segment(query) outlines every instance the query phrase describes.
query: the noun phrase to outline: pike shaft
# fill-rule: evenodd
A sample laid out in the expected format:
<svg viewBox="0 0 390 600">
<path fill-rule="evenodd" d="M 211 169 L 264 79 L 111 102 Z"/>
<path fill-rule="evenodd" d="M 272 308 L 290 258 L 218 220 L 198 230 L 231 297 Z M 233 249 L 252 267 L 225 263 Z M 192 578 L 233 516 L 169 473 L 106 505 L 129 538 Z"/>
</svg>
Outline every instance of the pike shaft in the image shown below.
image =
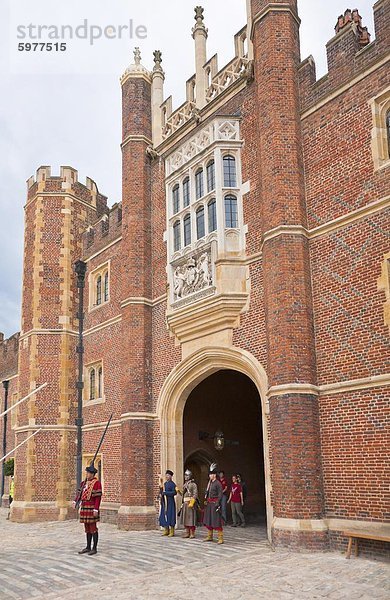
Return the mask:
<svg viewBox="0 0 390 600">
<path fill-rule="evenodd" d="M 0 418 L 1 418 L 9 412 L 13 410 L 14 408 L 45 387 L 48 383 L 46 382 L 37 388 L 33 390 L 27 395 L 23 398 L 11 406 L 6 410 L 2 413 L 0 414 Z"/>
<path fill-rule="evenodd" d="M 39 429 L 36 431 L 19 444 L 12 450 L 6 454 L 6 455 L 1 458 L 0 457 L 0 462 L 4 461 L 7 457 L 14 453 L 16 449 L 17 449 L 24 444 L 30 439 L 35 436 L 35 435 L 41 431 L 41 429 Z"/>
</svg>

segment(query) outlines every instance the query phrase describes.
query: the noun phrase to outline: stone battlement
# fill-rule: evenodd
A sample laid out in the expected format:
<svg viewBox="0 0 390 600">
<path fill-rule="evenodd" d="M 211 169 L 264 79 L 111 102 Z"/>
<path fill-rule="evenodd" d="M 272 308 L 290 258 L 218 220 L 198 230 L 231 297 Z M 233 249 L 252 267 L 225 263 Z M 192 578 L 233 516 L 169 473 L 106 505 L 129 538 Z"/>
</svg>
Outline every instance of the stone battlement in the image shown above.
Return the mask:
<svg viewBox="0 0 390 600">
<path fill-rule="evenodd" d="M 314 59 L 311 55 L 301 63 L 299 70 L 299 78 L 301 109 L 303 112 L 335 91 L 342 86 L 346 84 L 372 65 L 385 57 L 388 52 L 388 40 L 390 36 L 390 0 L 380 0 L 373 6 L 374 16 L 374 24 L 376 37 L 374 41 L 370 43 L 370 33 L 362 24 L 362 18 L 357 9 L 352 10 L 348 9 L 338 17 L 335 29 L 335 34 L 326 45 L 327 55 L 328 73 L 316 81 L 316 68 Z"/>
<path fill-rule="evenodd" d="M 6 339 L 4 339 L 4 334 L 0 332 L 0 380 L 4 381 L 8 378 L 15 375 L 18 369 L 18 359 L 19 339 L 20 333 L 18 332 Z"/>
<path fill-rule="evenodd" d="M 78 179 L 78 171 L 72 167 L 68 166 L 60 166 L 60 176 L 51 175 L 51 166 L 40 166 L 36 172 L 36 176 L 31 176 L 27 181 L 28 202 L 39 193 L 50 193 L 52 194 L 67 193 L 73 194 L 96 209 L 99 216 L 107 210 L 107 197 L 101 194 L 98 189 L 97 184 L 91 178 L 87 177 L 84 185 Z"/>
<path fill-rule="evenodd" d="M 251 73 L 251 61 L 247 41 L 247 26 L 244 26 L 234 37 L 235 56 L 225 65 L 218 70 L 218 54 L 216 54 L 199 67 L 198 72 L 192 75 L 186 82 L 186 101 L 176 109 L 172 110 L 172 96 L 168 97 L 162 105 L 163 126 L 162 139 L 164 140 L 190 120 L 196 120 L 198 116 L 197 111 L 212 102 L 228 89 L 232 88 L 238 81 L 247 80 Z M 196 82 L 201 76 L 206 81 L 204 103 L 200 106 L 195 94 Z"/>
<path fill-rule="evenodd" d="M 122 219 L 122 203 L 116 203 L 103 216 L 87 229 L 83 235 L 83 252 L 84 258 L 87 258 L 102 248 L 121 235 Z"/>
</svg>

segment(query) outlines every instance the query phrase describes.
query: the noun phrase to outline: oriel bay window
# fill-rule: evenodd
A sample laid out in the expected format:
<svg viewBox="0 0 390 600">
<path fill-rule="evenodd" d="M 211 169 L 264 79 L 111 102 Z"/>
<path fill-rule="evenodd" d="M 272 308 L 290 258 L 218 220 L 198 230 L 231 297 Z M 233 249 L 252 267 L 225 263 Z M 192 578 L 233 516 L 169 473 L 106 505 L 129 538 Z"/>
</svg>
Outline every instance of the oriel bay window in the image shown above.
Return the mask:
<svg viewBox="0 0 390 600">
<path fill-rule="evenodd" d="M 167 185 L 168 203 L 172 208 L 168 217 L 169 256 L 175 255 L 175 261 L 179 258 L 178 254 L 185 256 L 195 249 L 199 248 L 204 244 L 209 244 L 217 242 L 217 253 L 219 246 L 223 250 L 232 246 L 239 247 L 246 242 L 242 231 L 236 231 L 235 238 L 231 232 L 227 239 L 224 230 L 229 229 L 240 230 L 243 211 L 241 207 L 242 200 L 241 189 L 240 155 L 238 145 L 229 148 L 225 138 L 220 147 L 215 146 L 197 159 L 191 155 L 187 163 L 181 162 L 174 180 L 170 173 Z"/>
</svg>

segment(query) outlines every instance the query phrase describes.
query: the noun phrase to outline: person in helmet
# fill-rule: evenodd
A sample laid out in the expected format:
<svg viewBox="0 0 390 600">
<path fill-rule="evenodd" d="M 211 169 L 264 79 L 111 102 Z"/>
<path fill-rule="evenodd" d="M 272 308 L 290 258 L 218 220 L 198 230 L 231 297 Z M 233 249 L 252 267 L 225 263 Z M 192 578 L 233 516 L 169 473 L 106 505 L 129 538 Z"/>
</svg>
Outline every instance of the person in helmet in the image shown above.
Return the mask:
<svg viewBox="0 0 390 600">
<path fill-rule="evenodd" d="M 217 478 L 217 465 L 211 464 L 209 471 L 209 480 L 205 496 L 205 509 L 203 523 L 208 530 L 208 536 L 202 541 L 209 542 L 213 542 L 213 533 L 216 529 L 218 536 L 218 544 L 224 544 L 221 509 L 221 502 L 223 494 L 223 489 L 221 483 Z"/>
<path fill-rule="evenodd" d="M 183 497 L 183 502 L 180 515 L 182 525 L 187 529 L 183 537 L 193 539 L 195 536 L 197 517 L 198 488 L 193 478 L 193 475 L 191 471 L 187 469 L 184 474 Z"/>
</svg>

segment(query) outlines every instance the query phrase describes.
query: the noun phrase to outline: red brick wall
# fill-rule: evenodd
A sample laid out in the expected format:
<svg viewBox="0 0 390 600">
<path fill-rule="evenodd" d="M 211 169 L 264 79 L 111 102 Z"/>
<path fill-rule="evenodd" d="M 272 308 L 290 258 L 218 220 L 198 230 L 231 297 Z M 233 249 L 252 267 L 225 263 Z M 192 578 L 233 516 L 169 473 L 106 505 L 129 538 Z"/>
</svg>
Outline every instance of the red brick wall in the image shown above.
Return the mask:
<svg viewBox="0 0 390 600">
<path fill-rule="evenodd" d="M 371 148 L 372 113 L 368 101 L 389 85 L 390 78 L 387 67 L 383 66 L 303 120 L 302 125 L 308 220 L 309 228 L 313 228 L 366 205 L 388 194 L 388 178 L 387 169 L 382 169 L 374 172 Z"/>
<path fill-rule="evenodd" d="M 388 194 L 388 169 L 374 170 L 371 147 L 372 112 L 369 101 L 389 85 L 388 69 L 383 65 L 326 103 L 327 95 L 335 92 L 351 78 L 359 76 L 365 68 L 371 67 L 382 58 L 385 50 L 384 33 L 389 24 L 381 5 L 375 13 L 376 41 L 356 55 L 351 32 L 335 37 L 328 53 L 329 74 L 318 83 L 313 82 L 314 68 L 306 62 L 301 69 L 301 110 L 309 109 L 321 101 L 326 102 L 302 121 L 308 225 L 311 230 L 384 197 Z M 310 240 L 311 273 L 313 296 L 318 384 L 322 385 L 371 377 L 386 373 L 390 355 L 389 332 L 384 320 L 384 292 L 378 290 L 377 284 L 385 254 L 388 250 L 389 210 L 383 209 L 365 217 Z M 389 499 L 385 485 L 386 454 L 385 445 L 385 430 L 388 425 L 388 415 L 385 410 L 389 400 L 389 388 L 364 389 L 320 396 L 319 402 L 325 507 L 325 516 L 365 521 L 382 521 L 388 518 Z M 331 534 L 331 544 L 340 547 L 340 535 Z"/>
</svg>

